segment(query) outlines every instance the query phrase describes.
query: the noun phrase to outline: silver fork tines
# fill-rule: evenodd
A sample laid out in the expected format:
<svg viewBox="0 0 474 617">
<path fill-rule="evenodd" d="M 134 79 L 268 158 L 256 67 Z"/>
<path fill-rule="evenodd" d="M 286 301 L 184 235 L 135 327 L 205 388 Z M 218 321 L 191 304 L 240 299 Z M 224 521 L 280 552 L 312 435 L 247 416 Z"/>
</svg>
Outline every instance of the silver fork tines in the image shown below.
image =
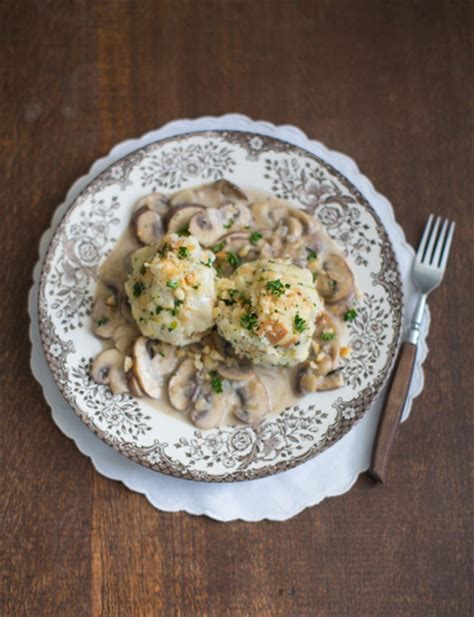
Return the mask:
<svg viewBox="0 0 474 617">
<path fill-rule="evenodd" d="M 417 343 L 427 295 L 441 283 L 447 263 L 455 227 L 455 223 L 445 219 L 443 223 L 441 218 L 430 215 L 421 239 L 413 266 L 413 275 L 414 281 L 421 295 L 416 308 L 407 340 L 415 344 Z"/>
</svg>

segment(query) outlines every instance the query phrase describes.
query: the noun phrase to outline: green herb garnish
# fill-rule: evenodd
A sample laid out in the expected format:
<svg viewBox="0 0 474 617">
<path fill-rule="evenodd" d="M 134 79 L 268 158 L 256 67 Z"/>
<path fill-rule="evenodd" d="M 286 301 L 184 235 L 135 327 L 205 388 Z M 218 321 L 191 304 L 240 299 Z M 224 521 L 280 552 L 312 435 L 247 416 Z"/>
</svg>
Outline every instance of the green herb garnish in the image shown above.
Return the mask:
<svg viewBox="0 0 474 617">
<path fill-rule="evenodd" d="M 168 280 L 166 284 L 167 287 L 172 289 L 176 289 L 179 285 L 179 282 L 175 280 Z"/>
<path fill-rule="evenodd" d="M 188 258 L 190 254 L 189 252 L 189 248 L 185 246 L 180 246 L 177 253 L 179 259 L 183 259 Z"/>
<path fill-rule="evenodd" d="M 294 327 L 297 332 L 301 333 L 306 329 L 307 325 L 305 320 L 297 313 L 294 320 Z"/>
<path fill-rule="evenodd" d="M 224 247 L 225 246 L 224 241 L 213 246 L 212 249 L 213 252 L 216 253 L 220 252 Z"/>
<path fill-rule="evenodd" d="M 262 238 L 263 237 L 261 233 L 259 232 L 253 232 L 250 236 L 249 240 L 251 244 L 255 246 Z"/>
<path fill-rule="evenodd" d="M 318 255 L 315 251 L 309 248 L 306 248 L 307 254 L 307 260 L 310 261 L 317 259 Z"/>
<path fill-rule="evenodd" d="M 178 323 L 175 321 L 173 321 L 168 327 L 168 331 L 170 331 L 170 332 L 174 330 L 178 327 Z"/>
<path fill-rule="evenodd" d="M 155 308 L 155 314 L 158 315 L 162 312 L 163 308 L 162 306 L 158 305 Z"/>
<path fill-rule="evenodd" d="M 143 275 L 145 274 L 147 269 L 145 265 L 146 264 L 142 264 L 141 268 L 140 269 L 140 274 Z"/>
<path fill-rule="evenodd" d="M 335 333 L 333 332 L 325 331 L 320 334 L 320 339 L 324 341 L 330 341 L 334 339 L 335 337 Z"/>
<path fill-rule="evenodd" d="M 212 371 L 211 374 L 211 386 L 213 391 L 218 394 L 223 392 L 223 389 L 222 380 L 218 373 L 216 371 Z"/>
<path fill-rule="evenodd" d="M 236 220 L 236 218 L 234 217 L 230 219 L 228 223 L 223 225 L 224 228 L 226 229 L 230 229 L 234 224 Z"/>
<path fill-rule="evenodd" d="M 251 331 L 255 330 L 258 325 L 258 317 L 256 313 L 245 313 L 247 314 L 243 314 L 240 318 L 240 322 L 241 326 L 250 331 Z"/>
<path fill-rule="evenodd" d="M 179 237 L 185 237 L 190 235 L 190 234 L 187 227 L 186 227 L 176 232 Z"/>
<path fill-rule="evenodd" d="M 96 326 L 99 327 L 104 325 L 108 323 L 109 319 L 106 317 L 105 317 L 98 319 L 96 322 Z"/>
<path fill-rule="evenodd" d="M 138 297 L 141 295 L 145 288 L 145 285 L 141 282 L 136 282 L 133 286 L 133 293 L 134 297 Z"/>
<path fill-rule="evenodd" d="M 241 261 L 240 257 L 235 253 L 233 252 L 228 252 L 228 255 L 227 260 L 230 265 L 234 267 L 236 267 L 240 265 Z"/>
<path fill-rule="evenodd" d="M 178 299 L 177 298 L 174 302 L 174 308 L 170 309 L 169 309 L 172 315 L 172 316 L 176 316 L 179 312 L 180 307 L 183 303 L 183 301 Z"/>
<path fill-rule="evenodd" d="M 278 297 L 283 295 L 285 292 L 285 285 L 281 282 L 282 281 L 278 279 L 276 280 L 272 280 L 267 282 L 265 286 L 268 291 L 273 295 Z"/>
<path fill-rule="evenodd" d="M 344 321 L 354 321 L 357 315 L 357 310 L 353 308 L 350 309 L 345 312 L 344 317 Z"/>
<path fill-rule="evenodd" d="M 212 267 L 212 262 L 213 264 L 211 257 L 209 257 L 207 261 L 208 262 L 205 262 L 201 261 L 201 264 L 206 266 L 207 267 Z"/>
</svg>

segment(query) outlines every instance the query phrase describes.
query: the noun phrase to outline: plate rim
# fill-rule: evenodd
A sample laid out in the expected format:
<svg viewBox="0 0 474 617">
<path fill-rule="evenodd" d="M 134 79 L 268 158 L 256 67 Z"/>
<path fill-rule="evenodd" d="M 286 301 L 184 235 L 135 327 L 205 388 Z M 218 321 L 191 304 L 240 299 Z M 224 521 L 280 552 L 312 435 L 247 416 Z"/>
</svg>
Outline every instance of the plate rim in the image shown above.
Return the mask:
<svg viewBox="0 0 474 617">
<path fill-rule="evenodd" d="M 358 423 L 380 394 L 391 372 L 402 337 L 405 308 L 405 292 L 397 256 L 385 224 L 379 214 L 366 196 L 354 182 L 331 163 L 304 146 L 310 145 L 312 141 L 298 129 L 290 127 L 303 135 L 305 144 L 296 144 L 277 134 L 266 134 L 258 131 L 259 123 L 246 118 L 251 125 L 245 129 L 226 127 L 219 127 L 181 131 L 140 144 L 147 136 L 156 134 L 157 130 L 148 133 L 136 140 L 130 140 L 138 146 L 94 173 L 94 167 L 99 163 L 109 160 L 113 153 L 127 141 L 114 146 L 107 157 L 100 159 L 93 164 L 88 175 L 78 179 L 72 186 L 63 204 L 64 209 L 60 214 L 61 205 L 56 209 L 51 225 L 45 233 L 52 231 L 41 264 L 38 286 L 37 304 L 40 338 L 47 365 L 62 395 L 82 421 L 104 442 L 122 455 L 156 471 L 180 478 L 214 483 L 256 479 L 271 476 L 297 466 L 313 458 L 339 440 Z M 236 470 L 217 475 L 202 477 L 202 472 L 194 472 L 186 468 L 177 473 L 175 461 L 169 461 L 170 465 L 155 465 L 114 442 L 114 438 L 104 431 L 96 427 L 92 419 L 86 414 L 67 396 L 61 383 L 56 379 L 47 356 L 46 344 L 42 322 L 43 310 L 41 303 L 41 293 L 49 273 L 47 266 L 53 254 L 54 242 L 81 198 L 111 167 L 127 161 L 137 153 L 155 145 L 194 135 L 225 132 L 235 132 L 267 137 L 287 145 L 302 152 L 324 166 L 346 186 L 369 211 L 384 234 L 398 279 L 400 307 L 396 312 L 396 339 L 392 342 L 385 365 L 381 370 L 380 379 L 365 387 L 360 394 L 367 394 L 363 410 L 357 419 L 346 426 L 338 426 L 335 435 L 331 435 L 331 427 L 327 430 L 326 435 L 314 446 L 301 455 L 293 457 L 289 460 L 265 465 L 252 470 Z M 359 179 L 368 182 L 368 186 L 377 197 L 382 197 L 389 206 L 392 220 L 399 229 L 404 240 L 403 232 L 395 220 L 392 206 L 384 197 L 377 193 L 369 179 L 362 175 L 352 159 L 335 151 L 331 151 L 318 142 L 313 142 L 323 147 L 325 154 L 343 157 L 349 161 Z M 88 177 L 92 177 L 80 190 L 77 194 L 71 197 L 71 193 L 78 182 Z M 283 130 L 288 127 L 271 125 L 274 131 Z M 136 450 L 144 450 L 145 446 L 136 446 Z M 229 118 L 229 115 L 213 119 Z M 199 122 L 201 118 L 190 122 Z"/>
</svg>

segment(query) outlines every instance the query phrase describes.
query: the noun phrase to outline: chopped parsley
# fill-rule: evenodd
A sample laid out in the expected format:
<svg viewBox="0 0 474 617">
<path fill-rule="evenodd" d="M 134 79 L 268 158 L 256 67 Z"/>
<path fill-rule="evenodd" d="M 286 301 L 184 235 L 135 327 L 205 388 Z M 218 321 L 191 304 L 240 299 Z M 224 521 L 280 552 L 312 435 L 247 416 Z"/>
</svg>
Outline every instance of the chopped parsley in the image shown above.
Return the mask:
<svg viewBox="0 0 474 617">
<path fill-rule="evenodd" d="M 162 312 L 163 308 L 162 306 L 158 305 L 155 308 L 155 314 L 158 315 Z"/>
<path fill-rule="evenodd" d="M 333 279 L 329 279 L 329 285 L 331 289 L 333 292 L 337 290 L 338 285 L 337 281 Z"/>
<path fill-rule="evenodd" d="M 243 314 L 240 318 L 240 322 L 241 326 L 250 331 L 254 331 L 258 325 L 258 317 L 256 313 L 245 313 L 247 314 Z"/>
<path fill-rule="evenodd" d="M 167 287 L 172 289 L 176 289 L 179 285 L 179 282 L 175 280 L 168 280 L 166 284 Z"/>
<path fill-rule="evenodd" d="M 174 330 L 178 327 L 178 323 L 175 321 L 172 321 L 168 327 L 168 331 L 170 331 L 170 332 Z"/>
<path fill-rule="evenodd" d="M 224 247 L 224 241 L 213 246 L 212 249 L 213 252 L 216 253 L 220 252 Z"/>
<path fill-rule="evenodd" d="M 306 246 L 307 255 L 307 259 L 308 261 L 312 261 L 317 259 L 318 255 L 314 250 L 307 247 Z"/>
<path fill-rule="evenodd" d="M 134 297 L 138 297 L 141 295 L 145 288 L 145 285 L 141 282 L 136 282 L 133 286 L 133 293 Z"/>
<path fill-rule="evenodd" d="M 96 321 L 96 326 L 99 327 L 104 325 L 108 323 L 109 319 L 106 317 L 102 317 Z"/>
<path fill-rule="evenodd" d="M 201 261 L 201 264 L 206 266 L 207 267 L 212 267 L 212 262 L 213 264 L 211 257 L 209 257 L 207 261 L 208 262 L 205 262 Z"/>
<path fill-rule="evenodd" d="M 350 309 L 345 312 L 344 317 L 344 321 L 354 321 L 357 315 L 357 310 L 353 308 Z"/>
<path fill-rule="evenodd" d="M 190 235 L 190 234 L 187 227 L 185 227 L 178 231 L 177 230 L 177 235 L 180 237 L 185 237 Z"/>
<path fill-rule="evenodd" d="M 299 333 L 301 333 L 306 329 L 307 325 L 305 320 L 297 313 L 294 320 L 294 326 L 295 330 Z"/>
<path fill-rule="evenodd" d="M 172 316 L 176 316 L 179 312 L 180 307 L 183 303 L 183 301 L 181 300 L 176 299 L 174 302 L 174 308 L 170 309 L 169 309 L 172 315 Z"/>
<path fill-rule="evenodd" d="M 190 256 L 189 249 L 188 247 L 184 246 L 180 246 L 177 253 L 179 259 L 184 259 L 189 257 Z"/>
<path fill-rule="evenodd" d="M 283 295 L 285 292 L 285 285 L 281 282 L 282 281 L 278 279 L 276 280 L 272 280 L 267 282 L 265 286 L 268 291 L 273 295 L 278 297 Z"/>
<path fill-rule="evenodd" d="M 236 267 L 240 265 L 241 261 L 240 257 L 235 253 L 233 252 L 228 252 L 228 255 L 227 260 L 230 265 Z"/>
<path fill-rule="evenodd" d="M 214 392 L 218 394 L 223 392 L 223 389 L 222 380 L 218 373 L 216 371 L 212 371 L 211 374 L 211 387 Z"/>
<path fill-rule="evenodd" d="M 230 219 L 228 223 L 223 225 L 224 228 L 226 229 L 230 229 L 234 224 L 236 220 L 236 217 L 234 217 Z"/>
<path fill-rule="evenodd" d="M 335 334 L 334 332 L 324 331 L 320 334 L 320 339 L 324 341 L 330 341 L 334 339 L 335 338 Z"/>
<path fill-rule="evenodd" d="M 255 232 L 251 234 L 249 240 L 251 244 L 255 246 L 262 238 L 263 237 L 261 233 L 259 232 Z"/>
<path fill-rule="evenodd" d="M 316 282 L 317 278 L 317 272 L 313 272 L 312 274 L 313 282 Z"/>
<path fill-rule="evenodd" d="M 141 268 L 140 269 L 140 274 L 143 275 L 145 274 L 147 269 L 145 265 L 146 264 L 142 264 Z"/>
</svg>

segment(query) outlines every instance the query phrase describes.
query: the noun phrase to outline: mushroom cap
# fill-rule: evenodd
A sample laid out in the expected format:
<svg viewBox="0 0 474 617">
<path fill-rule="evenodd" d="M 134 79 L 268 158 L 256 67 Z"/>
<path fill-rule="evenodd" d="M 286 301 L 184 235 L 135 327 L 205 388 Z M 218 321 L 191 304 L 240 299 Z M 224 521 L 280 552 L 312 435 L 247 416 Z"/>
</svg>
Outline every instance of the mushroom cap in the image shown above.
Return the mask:
<svg viewBox="0 0 474 617">
<path fill-rule="evenodd" d="M 108 304 L 105 298 L 100 297 L 95 300 L 91 314 L 92 324 L 92 330 L 96 336 L 105 339 L 109 339 L 112 337 L 115 330 L 120 323 L 120 317 L 116 304 Z"/>
<path fill-rule="evenodd" d="M 152 398 L 159 398 L 161 394 L 163 378 L 174 370 L 177 360 L 175 349 L 171 346 L 163 343 L 158 343 L 144 337 L 139 337 L 135 342 L 132 350 L 133 372 L 140 386 L 146 394 Z"/>
<path fill-rule="evenodd" d="M 327 304 L 335 304 L 346 298 L 353 292 L 354 286 L 354 276 L 346 261 L 342 256 L 332 253 L 324 260 L 322 273 L 318 273 L 317 280 L 317 287 L 318 291 L 324 298 Z"/>
<path fill-rule="evenodd" d="M 248 201 L 247 197 L 243 191 L 234 184 L 224 179 L 221 179 L 214 182 L 195 187 L 181 190 L 172 197 L 171 202 L 171 206 L 187 203 L 207 204 L 207 206 L 217 208 L 229 203 L 246 202 Z"/>
<path fill-rule="evenodd" d="M 91 368 L 91 376 L 96 383 L 103 384 L 109 384 L 110 374 L 112 368 L 123 368 L 124 355 L 116 349 L 112 348 L 103 351 L 98 354 L 93 361 Z"/>
<path fill-rule="evenodd" d="M 205 429 L 215 428 L 221 424 L 227 412 L 229 412 L 239 405 L 239 400 L 235 391 L 224 382 L 224 387 L 223 392 L 219 393 L 214 392 L 211 387 L 209 381 L 203 381 L 198 386 L 193 396 L 193 408 L 190 415 L 191 419 L 198 428 Z"/>
<path fill-rule="evenodd" d="M 255 371 L 253 367 L 250 363 L 243 362 L 238 365 L 231 365 L 223 363 L 217 367 L 217 372 L 224 378 L 233 381 L 246 381 L 253 378 L 255 375 Z"/>
<path fill-rule="evenodd" d="M 167 232 L 179 232 L 183 230 L 187 230 L 191 219 L 194 215 L 206 209 L 206 206 L 193 203 L 184 203 L 184 204 L 173 206 L 169 211 L 166 221 Z"/>
<path fill-rule="evenodd" d="M 213 208 L 208 208 L 193 215 L 189 222 L 189 233 L 197 239 L 202 246 L 209 247 L 216 243 L 219 238 L 225 233 L 223 216 L 220 210 Z"/>
<path fill-rule="evenodd" d="M 134 215 L 140 210 L 144 208 L 154 211 L 161 215 L 165 215 L 167 213 L 169 206 L 169 201 L 167 196 L 162 193 L 157 192 L 153 192 L 148 194 L 142 198 L 138 200 L 134 207 Z"/>
<path fill-rule="evenodd" d="M 252 380 L 243 382 L 236 390 L 241 405 L 234 407 L 234 413 L 238 419 L 246 423 L 256 423 L 263 419 L 271 410 L 271 402 L 268 390 L 264 384 L 256 375 Z"/>
<path fill-rule="evenodd" d="M 152 245 L 158 243 L 163 234 L 163 226 L 162 219 L 159 213 L 146 207 L 142 207 L 141 209 L 137 210 L 132 219 L 135 235 L 140 242 L 145 245 Z"/>
<path fill-rule="evenodd" d="M 196 379 L 196 369 L 194 361 L 188 358 L 183 361 L 170 379 L 168 385 L 168 394 L 171 405 L 179 411 L 185 411 L 191 404 L 192 398 L 197 386 Z"/>
<path fill-rule="evenodd" d="M 109 378 L 109 386 L 113 394 L 116 395 L 125 393 L 129 392 L 129 389 L 125 372 L 123 368 L 112 367 L 110 371 Z"/>
</svg>

